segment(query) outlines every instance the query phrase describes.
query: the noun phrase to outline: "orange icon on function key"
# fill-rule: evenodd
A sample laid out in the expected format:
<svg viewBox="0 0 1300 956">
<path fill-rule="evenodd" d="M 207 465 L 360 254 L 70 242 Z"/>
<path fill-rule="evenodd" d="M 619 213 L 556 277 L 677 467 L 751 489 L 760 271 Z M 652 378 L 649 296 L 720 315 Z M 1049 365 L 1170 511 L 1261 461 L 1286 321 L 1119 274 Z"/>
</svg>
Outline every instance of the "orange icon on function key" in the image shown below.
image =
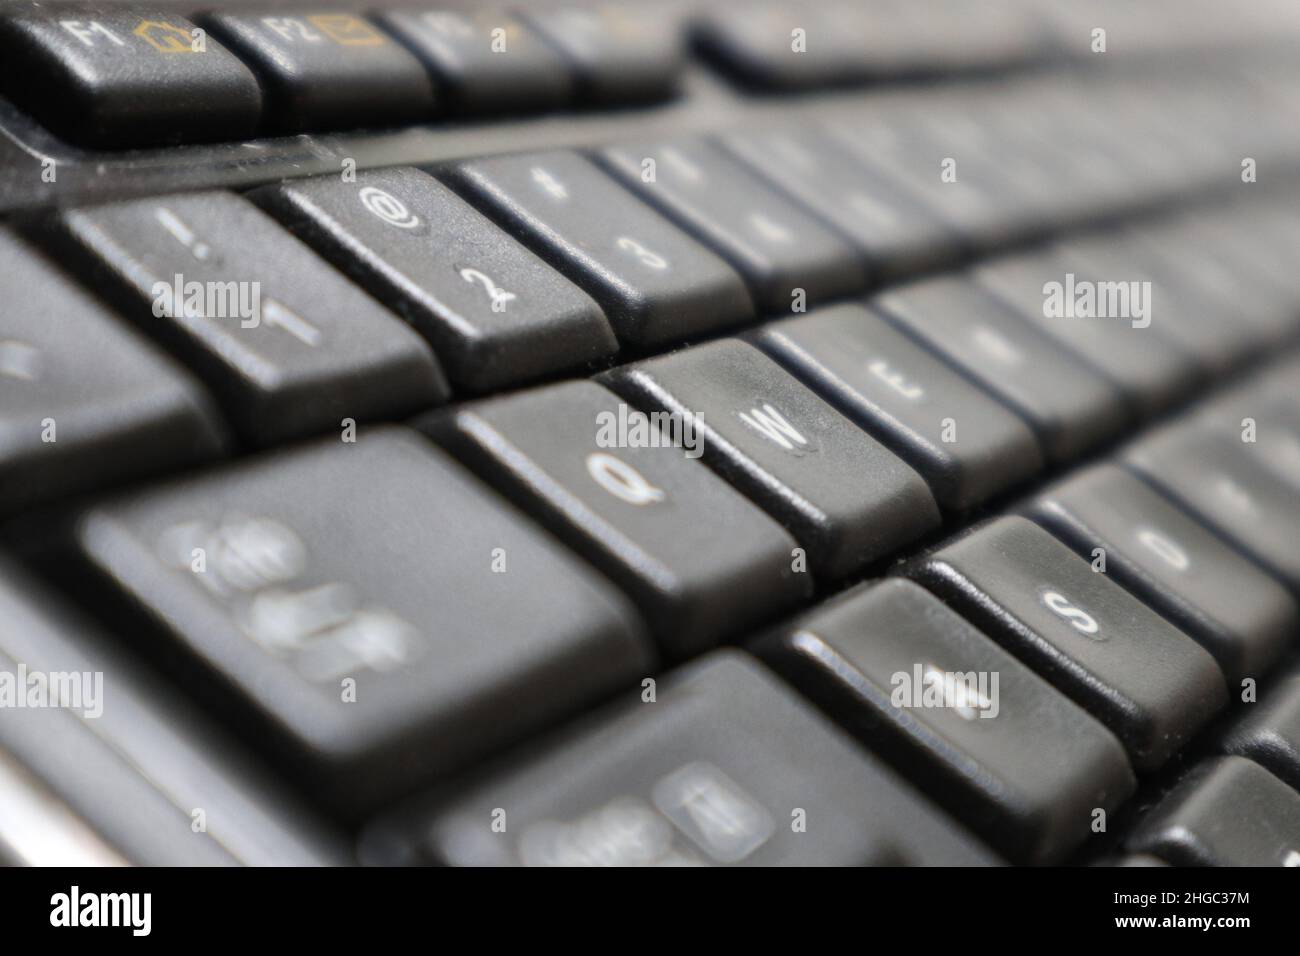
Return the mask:
<svg viewBox="0 0 1300 956">
<path fill-rule="evenodd" d="M 159 51 L 165 53 L 182 53 L 200 52 L 190 32 L 183 28 L 161 21 L 143 20 L 132 32 Z"/>
<path fill-rule="evenodd" d="M 305 18 L 336 43 L 347 46 L 377 46 L 386 43 L 383 35 L 365 21 L 355 16 L 344 14 L 333 14 L 329 15 L 315 15 Z"/>
</svg>

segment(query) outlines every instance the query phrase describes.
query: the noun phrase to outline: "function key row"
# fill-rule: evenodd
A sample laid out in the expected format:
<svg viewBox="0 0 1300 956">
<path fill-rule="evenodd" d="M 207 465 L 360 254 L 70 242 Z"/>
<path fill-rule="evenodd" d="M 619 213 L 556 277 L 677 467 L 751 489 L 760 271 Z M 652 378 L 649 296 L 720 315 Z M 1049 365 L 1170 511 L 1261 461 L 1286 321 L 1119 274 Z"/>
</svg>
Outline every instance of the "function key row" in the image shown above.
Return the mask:
<svg viewBox="0 0 1300 956">
<path fill-rule="evenodd" d="M 871 82 L 996 71 L 1066 62 L 1082 64 L 1149 62 L 1210 49 L 1263 49 L 1300 31 L 1300 18 L 1286 0 L 1269 0 L 1242 11 L 1229 11 L 1210 0 L 1165 0 L 1135 4 L 1117 0 L 1080 4 L 1066 0 L 1011 0 L 975 5 L 958 0 L 746 0 L 712 5 L 693 21 L 693 37 L 701 52 L 735 79 L 762 90 L 807 90 Z"/>
<path fill-rule="evenodd" d="M 254 136 L 417 125 L 445 116 L 520 114 L 557 108 L 621 106 L 667 100 L 681 87 L 688 46 L 739 82 L 770 89 L 808 89 L 888 79 L 1025 67 L 1044 62 L 1110 63 L 1160 51 L 1182 54 L 1210 45 L 1251 50 L 1300 33 L 1300 19 L 1275 0 L 1230 15 L 1202 0 L 1193 15 L 1173 2 L 1135 6 L 1114 0 L 1079 11 L 1064 0 L 1016 0 L 976 10 L 960 0 L 831 0 L 803 4 L 757 0 L 694 10 L 681 3 L 475 10 L 406 9 L 369 13 L 325 8 L 311 12 L 207 13 L 188 18 L 147 9 L 57 13 L 26 3 L 0 17 L 0 81 L 7 96 L 68 142 L 98 148 L 144 147 L 193 142 L 240 141 Z"/>
<path fill-rule="evenodd" d="M 49 12 L 36 7 L 0 16 L 4 92 L 59 135 L 79 145 L 114 148 L 247 139 L 257 135 L 412 125 L 446 114 L 523 112 L 560 106 L 625 104 L 666 99 L 676 92 L 684 58 L 684 37 L 675 18 L 660 11 L 608 6 L 526 12 L 417 10 L 367 16 L 341 9 L 299 14 L 268 9 L 265 14 L 210 13 L 192 19 L 155 11 Z"/>
</svg>

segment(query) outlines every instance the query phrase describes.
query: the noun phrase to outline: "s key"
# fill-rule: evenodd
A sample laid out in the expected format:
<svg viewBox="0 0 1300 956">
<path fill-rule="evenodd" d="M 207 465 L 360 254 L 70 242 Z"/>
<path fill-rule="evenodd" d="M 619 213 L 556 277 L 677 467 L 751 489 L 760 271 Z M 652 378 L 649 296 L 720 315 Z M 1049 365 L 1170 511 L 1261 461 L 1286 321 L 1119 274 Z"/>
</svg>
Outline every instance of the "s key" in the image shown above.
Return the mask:
<svg viewBox="0 0 1300 956">
<path fill-rule="evenodd" d="M 83 263 L 117 300 L 125 314 L 174 350 L 207 381 L 243 437 L 257 445 L 340 427 L 344 418 L 359 420 L 406 413 L 436 404 L 448 395 L 444 378 L 428 346 L 415 332 L 318 257 L 245 198 L 230 193 L 212 192 L 129 201 L 65 212 L 58 221 L 59 237 L 76 261 Z"/>
<path fill-rule="evenodd" d="M 449 174 L 469 198 L 601 302 L 621 341 L 640 346 L 676 342 L 711 329 L 732 325 L 752 317 L 753 306 L 742 280 L 717 256 L 684 234 L 587 160 L 573 153 L 556 152 L 478 160 L 461 165 Z"/>
<path fill-rule="evenodd" d="M 258 191 L 252 198 L 270 207 L 291 228 L 409 321 L 433 343 L 454 384 L 469 391 L 484 391 L 520 384 L 526 380 L 603 359 L 617 350 L 615 337 L 597 303 L 429 174 L 408 167 L 358 173 L 354 182 L 342 182 L 335 176 L 290 181 Z"/>
<path fill-rule="evenodd" d="M 1135 475 L 1112 464 L 1092 467 L 1041 493 L 1031 507 L 1033 516 L 1091 561 L 1100 547 L 1106 560 L 1106 574 L 1137 595 L 1203 645 L 1215 656 L 1233 686 L 1246 677 L 1259 678 L 1286 648 L 1300 621 L 1300 607 L 1279 583 Z"/>
<path fill-rule="evenodd" d="M 1000 642 L 1108 726 L 1126 746 L 1138 771 L 1155 770 L 1177 751 L 1228 701 L 1223 674 L 1207 651 L 1044 530 L 1022 517 L 1001 517 L 914 561 L 910 574 L 974 624 Z"/>
</svg>

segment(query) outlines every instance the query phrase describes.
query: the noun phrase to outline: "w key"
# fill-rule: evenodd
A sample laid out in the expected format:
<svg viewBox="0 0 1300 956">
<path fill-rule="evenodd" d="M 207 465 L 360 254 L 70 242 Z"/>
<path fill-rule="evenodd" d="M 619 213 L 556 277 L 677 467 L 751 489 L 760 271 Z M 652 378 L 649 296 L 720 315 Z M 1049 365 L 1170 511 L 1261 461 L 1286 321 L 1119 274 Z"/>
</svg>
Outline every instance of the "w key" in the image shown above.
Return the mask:
<svg viewBox="0 0 1300 956">
<path fill-rule="evenodd" d="M 708 343 L 608 373 L 613 387 L 644 407 L 689 417 L 696 423 L 704 450 L 703 460 L 779 519 L 808 550 L 815 572 L 835 578 L 847 576 L 866 563 L 904 546 L 939 525 L 939 512 L 926 484 L 918 474 L 753 346 L 733 338 Z"/>
<path fill-rule="evenodd" d="M 121 304 L 123 312 L 180 354 L 208 383 L 245 440 L 263 445 L 340 426 L 345 418 L 361 420 L 411 412 L 437 403 L 448 394 L 442 374 L 428 346 L 416 333 L 318 257 L 247 200 L 229 193 L 215 192 L 125 202 L 65 212 L 59 222 L 61 237 L 72 253 Z"/>
</svg>

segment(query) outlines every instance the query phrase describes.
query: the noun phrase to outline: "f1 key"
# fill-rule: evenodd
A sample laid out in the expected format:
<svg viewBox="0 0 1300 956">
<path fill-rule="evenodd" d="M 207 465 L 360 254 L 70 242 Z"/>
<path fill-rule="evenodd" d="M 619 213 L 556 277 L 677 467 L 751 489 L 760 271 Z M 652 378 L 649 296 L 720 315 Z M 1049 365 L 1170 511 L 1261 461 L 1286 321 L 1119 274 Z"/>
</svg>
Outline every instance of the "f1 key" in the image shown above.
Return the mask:
<svg viewBox="0 0 1300 956">
<path fill-rule="evenodd" d="M 187 19 L 169 14 L 141 11 L 82 13 L 66 10 L 0 16 L 0 66 L 5 92 L 57 133 L 77 143 L 113 147 L 244 139 L 254 134 L 261 111 L 261 94 L 253 73 L 228 50 Z"/>
</svg>

